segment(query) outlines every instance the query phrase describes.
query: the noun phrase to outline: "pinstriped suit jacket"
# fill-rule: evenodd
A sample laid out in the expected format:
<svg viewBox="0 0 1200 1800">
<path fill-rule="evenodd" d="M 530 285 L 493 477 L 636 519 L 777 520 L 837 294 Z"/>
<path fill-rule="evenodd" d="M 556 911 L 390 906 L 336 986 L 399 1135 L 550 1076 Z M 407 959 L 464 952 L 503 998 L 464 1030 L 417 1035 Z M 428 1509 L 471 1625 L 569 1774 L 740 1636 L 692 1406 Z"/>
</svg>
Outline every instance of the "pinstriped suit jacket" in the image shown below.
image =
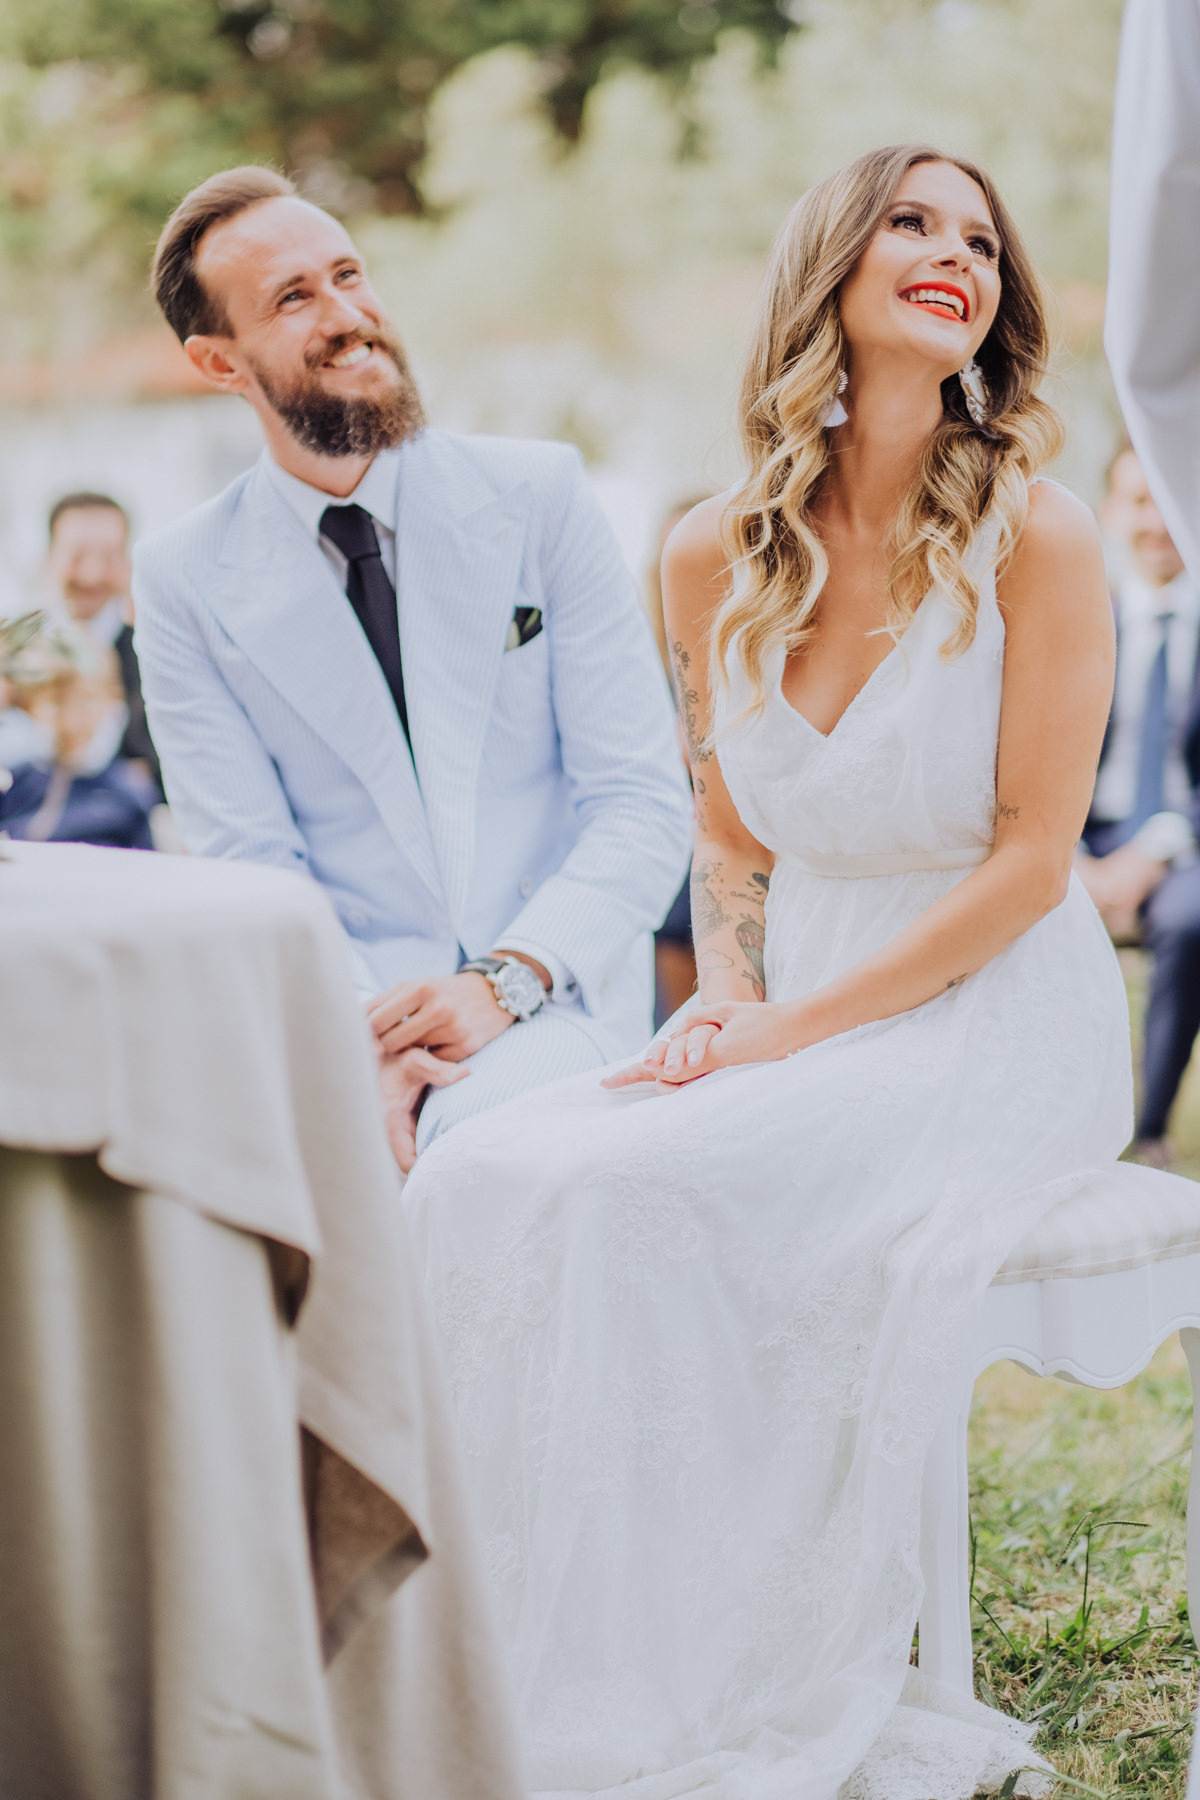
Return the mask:
<svg viewBox="0 0 1200 1800">
<path fill-rule="evenodd" d="M 147 709 L 173 812 L 190 851 L 305 869 L 325 886 L 352 942 L 359 987 L 372 993 L 399 980 L 454 971 L 462 949 L 478 956 L 510 932 L 554 952 L 575 976 L 602 1049 L 616 1055 L 644 1040 L 650 996 L 646 932 L 660 921 L 683 876 L 690 837 L 690 809 L 667 691 L 635 591 L 574 450 L 562 445 L 429 432 L 406 445 L 397 461 L 397 593 L 415 773 L 384 678 L 330 568 L 260 463 L 218 497 L 138 547 L 135 571 L 137 645 Z M 515 651 L 504 648 L 515 606 L 540 607 L 545 629 Z"/>
</svg>

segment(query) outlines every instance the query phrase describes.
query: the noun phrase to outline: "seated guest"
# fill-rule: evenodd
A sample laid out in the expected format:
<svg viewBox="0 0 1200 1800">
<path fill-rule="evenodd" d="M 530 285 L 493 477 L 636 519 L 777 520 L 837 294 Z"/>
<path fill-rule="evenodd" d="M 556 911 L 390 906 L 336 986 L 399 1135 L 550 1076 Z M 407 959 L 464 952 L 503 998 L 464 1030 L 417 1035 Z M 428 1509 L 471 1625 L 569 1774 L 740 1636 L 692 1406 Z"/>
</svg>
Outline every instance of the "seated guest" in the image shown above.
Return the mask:
<svg viewBox="0 0 1200 1800">
<path fill-rule="evenodd" d="M 1125 445 L 1112 462 L 1103 520 L 1124 564 L 1113 591 L 1118 640 L 1115 695 L 1080 860 L 1081 877 L 1116 940 L 1142 939 L 1152 953 L 1153 965 L 1145 1025 L 1143 1084 L 1135 1150 L 1142 1161 L 1168 1165 L 1167 1120 L 1200 1027 L 1200 863 L 1197 859 L 1195 831 L 1200 816 L 1200 591 L 1187 575 L 1132 449 Z"/>
<path fill-rule="evenodd" d="M 128 718 L 121 745 L 122 756 L 144 764 L 156 786 L 160 787 L 159 763 L 148 728 L 133 640 L 129 518 L 117 501 L 102 493 L 78 492 L 62 497 L 52 508 L 49 520 L 49 549 L 46 566 L 64 617 L 117 655 Z"/>
<path fill-rule="evenodd" d="M 50 754 L 12 766 L 8 788 L 0 794 L 0 826 L 10 837 L 34 841 L 78 842 L 117 848 L 152 849 L 150 816 L 159 796 L 145 769 L 118 754 L 126 717 L 118 665 L 112 648 L 98 645 L 75 629 L 41 632 L 10 657 L 2 674 L 12 699 L 42 732 Z"/>
<path fill-rule="evenodd" d="M 430 429 L 403 351 L 346 230 L 267 168 L 224 170 L 186 196 L 163 230 L 154 265 L 158 303 L 207 384 L 250 405 L 266 439 L 260 463 L 219 496 L 138 547 L 135 581 L 144 690 L 176 821 L 191 853 L 277 864 L 321 881 L 347 930 L 349 963 L 375 1034 L 383 1109 L 397 1162 L 407 1170 L 427 1143 L 465 1118 L 540 1084 L 633 1054 L 649 1035 L 650 936 L 678 888 L 690 836 L 690 811 L 666 688 L 632 584 L 573 448 Z"/>
</svg>

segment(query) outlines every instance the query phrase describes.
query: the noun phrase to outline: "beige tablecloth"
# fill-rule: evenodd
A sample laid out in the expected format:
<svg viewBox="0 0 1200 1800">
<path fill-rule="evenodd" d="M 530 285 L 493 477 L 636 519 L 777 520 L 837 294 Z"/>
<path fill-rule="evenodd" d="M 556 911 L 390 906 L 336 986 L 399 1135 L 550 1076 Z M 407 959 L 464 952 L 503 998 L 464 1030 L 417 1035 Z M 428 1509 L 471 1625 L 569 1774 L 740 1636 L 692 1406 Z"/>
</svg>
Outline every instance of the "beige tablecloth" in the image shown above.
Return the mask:
<svg viewBox="0 0 1200 1800">
<path fill-rule="evenodd" d="M 0 850 L 0 1179 L 0 1795 L 5 1800 L 311 1800 L 512 1800 L 521 1791 L 508 1702 L 465 1506 L 442 1387 L 397 1203 L 397 1181 L 378 1117 L 367 1034 L 352 995 L 341 938 L 321 891 L 303 878 L 262 869 L 66 846 L 3 845 Z"/>
</svg>

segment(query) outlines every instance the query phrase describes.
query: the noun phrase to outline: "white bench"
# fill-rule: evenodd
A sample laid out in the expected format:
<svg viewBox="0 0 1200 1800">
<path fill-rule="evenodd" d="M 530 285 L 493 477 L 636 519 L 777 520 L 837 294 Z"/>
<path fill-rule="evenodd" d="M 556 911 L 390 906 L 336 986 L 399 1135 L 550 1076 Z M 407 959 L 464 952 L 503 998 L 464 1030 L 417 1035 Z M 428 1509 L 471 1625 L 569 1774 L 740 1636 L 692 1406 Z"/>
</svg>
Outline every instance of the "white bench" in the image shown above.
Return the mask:
<svg viewBox="0 0 1200 1800">
<path fill-rule="evenodd" d="M 959 1391 L 948 1408 L 927 1458 L 923 1499 L 921 1557 L 925 1588 L 920 1618 L 919 1663 L 923 1672 L 965 1694 L 973 1693 L 969 1572 L 967 1426 L 974 1381 L 991 1363 L 1010 1359 L 1031 1372 L 1098 1388 L 1116 1388 L 1139 1374 L 1166 1338 L 1179 1331 L 1196 1395 L 1200 1378 L 1200 1183 L 1131 1164 L 1121 1164 L 1056 1206 L 1011 1255 L 985 1295 Z M 1193 1412 L 1193 1444 L 1187 1528 L 1187 1587 L 1194 1634 L 1200 1621 L 1200 1409 Z"/>
</svg>

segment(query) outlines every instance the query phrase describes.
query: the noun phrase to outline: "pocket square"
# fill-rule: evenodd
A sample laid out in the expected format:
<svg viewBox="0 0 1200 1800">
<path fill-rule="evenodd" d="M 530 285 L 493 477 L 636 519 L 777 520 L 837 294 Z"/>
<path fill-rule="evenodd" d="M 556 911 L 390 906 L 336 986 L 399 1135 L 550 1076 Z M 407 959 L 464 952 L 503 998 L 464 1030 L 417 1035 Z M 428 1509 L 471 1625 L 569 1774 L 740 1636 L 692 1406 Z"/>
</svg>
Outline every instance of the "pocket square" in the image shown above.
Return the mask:
<svg viewBox="0 0 1200 1800">
<path fill-rule="evenodd" d="M 543 621 L 541 609 L 536 607 L 516 607 L 509 625 L 504 648 L 506 653 L 523 646 L 540 634 L 543 628 Z"/>
</svg>

